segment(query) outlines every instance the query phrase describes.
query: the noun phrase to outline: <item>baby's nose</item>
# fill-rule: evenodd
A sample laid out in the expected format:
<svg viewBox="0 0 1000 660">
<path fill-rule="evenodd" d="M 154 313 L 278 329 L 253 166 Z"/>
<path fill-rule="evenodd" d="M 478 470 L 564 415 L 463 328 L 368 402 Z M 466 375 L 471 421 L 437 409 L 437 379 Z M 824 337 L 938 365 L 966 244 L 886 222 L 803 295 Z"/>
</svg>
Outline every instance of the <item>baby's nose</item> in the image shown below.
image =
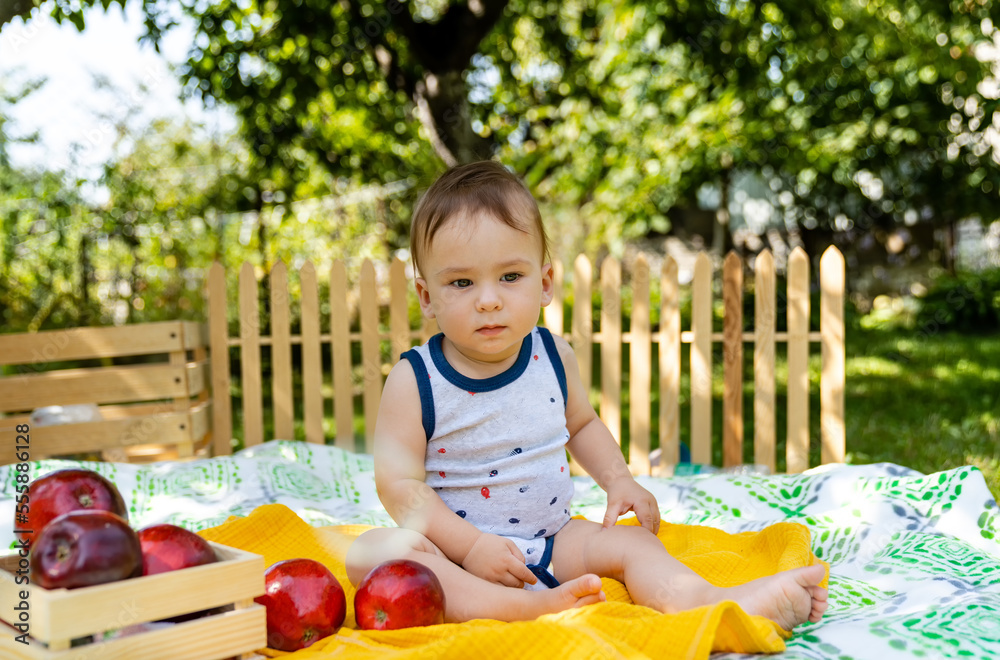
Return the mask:
<svg viewBox="0 0 1000 660">
<path fill-rule="evenodd" d="M 495 287 L 485 286 L 480 288 L 479 295 L 477 299 L 477 306 L 480 311 L 489 311 L 502 308 L 502 298 Z"/>
</svg>

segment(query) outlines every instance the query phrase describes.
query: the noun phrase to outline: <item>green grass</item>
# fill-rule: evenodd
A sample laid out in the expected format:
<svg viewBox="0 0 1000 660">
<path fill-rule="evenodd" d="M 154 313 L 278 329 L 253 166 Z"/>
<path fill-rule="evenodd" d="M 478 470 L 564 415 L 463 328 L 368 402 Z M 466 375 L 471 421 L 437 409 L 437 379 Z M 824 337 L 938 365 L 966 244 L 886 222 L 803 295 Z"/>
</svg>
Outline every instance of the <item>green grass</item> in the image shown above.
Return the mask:
<svg viewBox="0 0 1000 660">
<path fill-rule="evenodd" d="M 945 334 L 924 337 L 914 330 L 872 331 L 853 330 L 848 333 L 846 375 L 846 421 L 848 461 L 853 463 L 892 462 L 929 473 L 965 465 L 973 465 L 981 469 L 994 496 L 1000 493 L 1000 337 L 980 337 Z"/>
</svg>

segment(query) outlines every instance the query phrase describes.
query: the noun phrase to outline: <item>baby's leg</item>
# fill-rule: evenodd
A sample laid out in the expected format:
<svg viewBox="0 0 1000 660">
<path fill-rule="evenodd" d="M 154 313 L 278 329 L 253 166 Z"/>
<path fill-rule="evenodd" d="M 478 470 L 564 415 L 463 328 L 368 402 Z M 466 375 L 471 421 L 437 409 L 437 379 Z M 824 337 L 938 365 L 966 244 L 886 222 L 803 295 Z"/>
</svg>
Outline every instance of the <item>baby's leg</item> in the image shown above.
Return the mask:
<svg viewBox="0 0 1000 660">
<path fill-rule="evenodd" d="M 727 600 L 735 600 L 747 613 L 761 615 L 771 619 L 787 630 L 807 620 L 818 621 L 827 607 L 827 590 L 818 586 L 825 573 L 822 565 L 795 569 L 730 588 L 716 587 L 670 555 L 656 536 L 641 527 L 621 526 L 605 529 L 598 523 L 574 519 L 556 534 L 552 561 L 556 578 L 561 580 L 584 573 L 593 573 L 623 581 L 634 602 L 668 613 L 686 610 Z"/>
<path fill-rule="evenodd" d="M 533 591 L 505 586 L 484 580 L 468 572 L 447 558 L 439 548 L 422 535 L 414 531 L 401 528 L 379 528 L 363 533 L 349 548 L 346 559 L 347 574 L 355 587 L 373 567 L 384 561 L 403 558 L 414 560 L 430 568 L 440 581 L 445 594 L 445 621 L 458 622 L 481 618 L 506 621 L 531 620 L 543 614 L 555 612 L 605 600 L 599 577 L 585 573 L 551 590 Z"/>
</svg>

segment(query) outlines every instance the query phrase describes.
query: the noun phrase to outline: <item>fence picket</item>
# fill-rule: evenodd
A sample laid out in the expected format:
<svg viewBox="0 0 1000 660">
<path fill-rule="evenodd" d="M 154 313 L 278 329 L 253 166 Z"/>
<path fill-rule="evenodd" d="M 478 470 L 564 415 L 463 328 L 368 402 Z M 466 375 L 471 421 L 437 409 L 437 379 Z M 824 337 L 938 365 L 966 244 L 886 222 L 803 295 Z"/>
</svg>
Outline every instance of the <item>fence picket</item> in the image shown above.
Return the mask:
<svg viewBox="0 0 1000 660">
<path fill-rule="evenodd" d="M 439 327 L 435 319 L 431 319 L 423 318 L 419 335 L 421 343 L 426 343 L 426 341 L 439 332 Z"/>
<path fill-rule="evenodd" d="M 772 474 L 776 471 L 775 386 L 776 285 L 774 260 L 770 250 L 765 250 L 756 256 L 755 269 L 754 375 L 754 462 L 766 466 Z"/>
<path fill-rule="evenodd" d="M 786 447 L 787 463 L 787 473 L 800 473 L 809 467 L 809 423 L 808 338 L 810 309 L 809 288 L 809 264 L 807 255 L 801 247 L 796 247 L 790 255 L 788 265 L 788 341 L 787 345 L 788 377 L 788 431 Z"/>
<path fill-rule="evenodd" d="M 349 337 L 350 321 L 348 306 L 348 291 L 346 267 L 343 261 L 337 260 L 331 265 L 330 280 L 330 321 L 335 425 L 335 446 L 351 451 L 355 449 L 353 421 L 354 412 L 353 397 L 351 346 Z"/>
<path fill-rule="evenodd" d="M 374 265 L 370 259 L 365 259 L 362 264 L 360 279 L 360 317 L 362 360 L 363 406 L 365 423 L 364 433 L 366 453 L 373 453 L 374 429 L 374 421 L 377 416 L 381 395 L 382 384 L 381 361 L 377 291 Z"/>
<path fill-rule="evenodd" d="M 218 348 L 211 351 L 212 416 L 213 454 L 218 456 L 231 454 L 232 449 L 232 411 L 228 320 L 227 322 L 228 300 L 225 270 L 221 263 L 217 261 L 210 267 L 208 284 L 209 330 L 210 344 Z"/>
<path fill-rule="evenodd" d="M 629 347 L 629 405 L 630 409 L 629 465 L 633 474 L 650 474 L 651 390 L 652 381 L 651 366 L 652 341 L 650 323 L 650 279 L 648 263 L 643 255 L 638 256 L 631 279 L 633 299 L 630 330 L 631 340 Z"/>
<path fill-rule="evenodd" d="M 622 364 L 621 295 L 621 265 L 614 257 L 606 257 L 602 264 L 601 269 L 602 303 L 600 318 L 601 346 L 601 388 L 600 415 L 617 442 L 621 444 L 622 440 L 621 413 L 621 368 Z"/>
<path fill-rule="evenodd" d="M 561 262 L 553 259 L 552 265 L 553 297 L 551 303 L 543 309 L 543 317 L 544 325 L 555 335 L 562 336 L 564 331 L 563 314 L 563 267 Z"/>
<path fill-rule="evenodd" d="M 322 361 L 320 330 L 321 326 L 317 277 L 315 268 L 311 262 L 307 261 L 300 270 L 301 304 L 301 350 L 304 430 L 306 441 L 321 444 L 325 443 L 323 426 L 324 416 Z"/>
<path fill-rule="evenodd" d="M 270 276 L 271 330 L 272 394 L 275 437 L 281 439 L 294 439 L 292 391 L 292 379 L 289 300 L 287 276 L 287 267 L 280 259 L 272 268 Z"/>
<path fill-rule="evenodd" d="M 590 304 L 580 304 L 580 301 L 592 301 L 592 268 L 588 259 L 581 253 L 574 262 L 574 303 L 572 311 L 572 343 L 580 371 L 581 378 L 588 394 L 593 384 L 592 367 L 592 351 L 593 339 L 592 310 Z"/>
<path fill-rule="evenodd" d="M 390 364 L 395 364 L 399 359 L 400 354 L 409 349 L 411 344 L 411 335 L 409 323 L 407 295 L 409 287 L 405 271 L 406 267 L 404 262 L 398 258 L 393 258 L 390 268 L 390 354 L 389 358 Z"/>
<path fill-rule="evenodd" d="M 680 462 L 680 398 L 681 376 L 681 330 L 678 273 L 678 266 L 675 258 L 667 256 L 661 268 L 661 303 L 659 357 L 660 371 L 660 466 L 675 465 Z"/>
<path fill-rule="evenodd" d="M 831 246 L 822 255 L 820 263 L 820 319 L 822 366 L 820 394 L 821 410 L 820 430 L 821 440 L 821 462 L 843 462 L 845 458 L 846 433 L 844 423 L 845 361 L 844 295 L 845 285 L 845 267 L 844 258 L 837 248 Z"/>
<path fill-rule="evenodd" d="M 699 253 L 695 261 L 694 274 L 692 285 L 692 319 L 691 326 L 693 337 L 690 349 L 691 417 L 691 459 L 694 464 L 712 464 L 711 436 L 712 428 L 712 294 L 711 286 L 712 267 L 707 254 Z"/>
<path fill-rule="evenodd" d="M 240 345 L 241 374 L 243 375 L 242 402 L 245 448 L 263 443 L 263 414 L 261 372 L 260 319 L 258 296 L 258 285 L 253 266 L 249 263 L 244 263 L 239 275 Z"/>
<path fill-rule="evenodd" d="M 723 303 L 724 307 L 723 328 L 723 383 L 724 387 L 723 400 L 723 467 L 740 465 L 743 461 L 743 345 L 742 334 L 743 266 L 742 261 L 735 252 L 730 252 L 724 260 L 723 271 Z"/>
</svg>

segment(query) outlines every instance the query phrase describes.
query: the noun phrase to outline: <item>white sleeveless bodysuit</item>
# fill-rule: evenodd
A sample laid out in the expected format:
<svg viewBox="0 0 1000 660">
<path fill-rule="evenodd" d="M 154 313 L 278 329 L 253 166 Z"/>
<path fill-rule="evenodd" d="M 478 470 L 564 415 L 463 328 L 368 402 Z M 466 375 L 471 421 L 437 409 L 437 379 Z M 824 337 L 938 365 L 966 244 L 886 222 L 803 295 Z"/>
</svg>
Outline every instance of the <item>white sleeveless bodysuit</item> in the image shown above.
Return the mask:
<svg viewBox="0 0 1000 660">
<path fill-rule="evenodd" d="M 426 483 L 433 487 L 449 508 L 484 532 L 511 538 L 521 550 L 529 566 L 546 569 L 552 546 L 551 537 L 570 519 L 569 506 L 574 490 L 566 454 L 566 376 L 550 332 L 538 326 L 524 339 L 516 361 L 507 371 L 487 379 L 471 379 L 457 372 L 443 357 L 441 334 L 402 355 L 414 368 L 421 400 L 423 426 L 428 440 L 425 461 Z"/>
</svg>

